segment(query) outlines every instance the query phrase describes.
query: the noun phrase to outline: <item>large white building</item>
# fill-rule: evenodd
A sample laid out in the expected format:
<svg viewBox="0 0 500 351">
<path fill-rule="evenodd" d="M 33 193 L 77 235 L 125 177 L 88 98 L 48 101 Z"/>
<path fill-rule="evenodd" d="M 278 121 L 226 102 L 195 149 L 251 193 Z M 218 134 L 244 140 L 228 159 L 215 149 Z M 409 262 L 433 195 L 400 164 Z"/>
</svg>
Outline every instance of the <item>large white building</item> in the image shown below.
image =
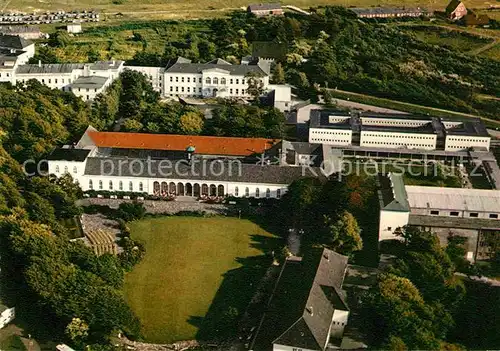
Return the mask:
<svg viewBox="0 0 500 351">
<path fill-rule="evenodd" d="M 5 327 L 7 325 L 13 320 L 15 319 L 15 307 L 10 308 L 0 303 L 0 329 Z"/>
<path fill-rule="evenodd" d="M 32 42 L 16 35 L 0 35 L 0 82 L 15 82 L 14 73 L 17 66 L 28 62 L 30 58 L 34 56 L 35 52 L 35 44 Z"/>
<path fill-rule="evenodd" d="M 408 225 L 416 226 L 437 233 L 443 245 L 447 244 L 447 238 L 451 235 L 460 235 L 468 238 L 467 258 L 471 260 L 479 259 L 488 252 L 484 252 L 488 249 L 481 246 L 482 235 L 487 232 L 500 230 L 500 190 L 492 190 L 461 188 L 451 188 L 420 186 L 410 186 L 404 184 L 402 174 L 390 174 L 379 177 L 380 185 L 380 204 L 379 241 L 397 239 L 395 233 L 398 229 Z"/>
<path fill-rule="evenodd" d="M 49 173 L 58 176 L 68 173 L 78 182 L 83 190 L 131 192 L 160 196 L 172 195 L 197 197 L 204 196 L 225 196 L 267 198 L 280 198 L 287 190 L 287 186 L 295 180 L 304 177 L 322 175 L 318 168 L 314 175 L 310 170 L 267 162 L 266 153 L 273 154 L 281 145 L 279 140 L 256 138 L 236 138 L 172 135 L 108 132 L 98 132 L 90 126 L 75 147 L 67 147 L 55 150 L 49 158 L 48 165 Z"/>
<path fill-rule="evenodd" d="M 484 125 L 479 119 L 474 119 L 462 121 L 450 121 L 445 119 L 420 116 L 382 114 L 378 113 L 351 113 L 340 111 L 329 111 L 313 110 L 310 115 L 309 128 L 309 143 L 318 143 L 340 147 L 349 147 L 369 149 L 418 150 L 427 151 L 440 150 L 454 152 L 471 150 L 482 151 L 488 151 L 490 146 L 490 138 Z"/>
<path fill-rule="evenodd" d="M 15 65 L 0 71 L 0 81 L 10 82 L 11 84 L 24 83 L 32 79 L 35 79 L 51 88 L 71 92 L 80 97 L 86 101 L 94 99 L 96 95 L 103 92 L 114 80 L 118 78 L 124 67 L 124 61 L 100 61 L 93 63 L 79 63 L 73 64 L 69 63 L 61 64 L 25 64 Z"/>
</svg>

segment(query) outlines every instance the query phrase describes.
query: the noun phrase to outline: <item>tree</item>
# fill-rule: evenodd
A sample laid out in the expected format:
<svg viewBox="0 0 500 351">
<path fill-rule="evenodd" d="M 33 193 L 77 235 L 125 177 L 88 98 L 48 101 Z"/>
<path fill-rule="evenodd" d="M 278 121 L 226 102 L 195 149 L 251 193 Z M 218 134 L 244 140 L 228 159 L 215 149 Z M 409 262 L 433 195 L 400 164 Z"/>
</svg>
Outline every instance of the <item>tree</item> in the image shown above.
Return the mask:
<svg viewBox="0 0 500 351">
<path fill-rule="evenodd" d="M 131 132 L 139 132 L 143 130 L 143 124 L 139 121 L 135 119 L 128 119 L 123 122 L 121 127 L 122 127 L 124 131 Z"/>
<path fill-rule="evenodd" d="M 190 111 L 181 116 L 179 122 L 179 129 L 182 134 L 193 135 L 197 135 L 201 133 L 203 129 L 204 125 L 204 121 L 202 116 L 198 112 Z"/>
<path fill-rule="evenodd" d="M 352 214 L 346 211 L 345 210 L 335 222 L 332 218 L 325 216 L 325 224 L 327 228 L 327 244 L 332 250 L 349 256 L 352 252 L 362 250 L 363 244 L 360 234 L 360 229 L 356 220 Z"/>
<path fill-rule="evenodd" d="M 69 338 L 72 341 L 77 345 L 82 345 L 82 344 L 88 336 L 89 327 L 82 319 L 78 318 L 73 318 L 69 324 L 66 327 L 65 333 Z"/>
<path fill-rule="evenodd" d="M 291 183 L 286 194 L 280 200 L 282 210 L 281 211 L 284 217 L 284 221 L 295 227 L 314 223 L 314 219 L 317 218 L 317 214 L 315 210 L 315 204 L 321 193 L 321 183 L 315 178 L 302 178 Z"/>
<path fill-rule="evenodd" d="M 262 75 L 256 73 L 250 72 L 252 73 L 249 73 L 245 76 L 248 84 L 247 91 L 248 95 L 249 94 L 256 100 L 263 94 L 264 90 L 264 84 L 262 79 Z"/>
<path fill-rule="evenodd" d="M 285 82 L 285 73 L 281 63 L 277 63 L 274 68 L 273 77 L 272 75 L 272 80 L 274 84 L 284 84 Z"/>
<path fill-rule="evenodd" d="M 381 274 L 378 278 L 378 284 L 362 296 L 362 315 L 372 329 L 370 334 L 374 339 L 375 345 L 386 345 L 400 350 L 411 349 L 439 349 L 442 341 L 439 336 L 445 335 L 451 319 L 449 315 L 440 315 L 433 306 L 426 304 L 418 289 L 409 279 L 389 274 Z"/>
</svg>

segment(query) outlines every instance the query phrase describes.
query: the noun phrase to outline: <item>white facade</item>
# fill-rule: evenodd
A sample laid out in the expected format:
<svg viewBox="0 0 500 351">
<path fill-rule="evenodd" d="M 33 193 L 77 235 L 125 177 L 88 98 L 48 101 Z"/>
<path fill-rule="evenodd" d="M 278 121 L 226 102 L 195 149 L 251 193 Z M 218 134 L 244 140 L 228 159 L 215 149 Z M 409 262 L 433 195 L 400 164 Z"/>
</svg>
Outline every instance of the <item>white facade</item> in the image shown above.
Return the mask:
<svg viewBox="0 0 500 351">
<path fill-rule="evenodd" d="M 252 96 L 248 93 L 248 78 L 243 75 L 235 75 L 226 70 L 218 68 L 205 69 L 200 73 L 191 73 L 165 72 L 165 86 L 164 95 L 172 97 L 221 97 L 225 98 L 230 97 L 237 97 L 248 98 Z M 259 78 L 263 83 L 265 91 L 269 83 L 269 76 Z"/>
<path fill-rule="evenodd" d="M 348 129 L 320 128 L 310 128 L 309 133 L 309 143 L 318 143 L 330 145 L 340 145 L 347 146 L 352 144 L 352 130 Z"/>
<path fill-rule="evenodd" d="M 165 95 L 164 89 L 164 82 L 163 84 L 165 73 L 165 68 L 161 67 L 134 66 L 125 66 L 125 68 L 130 70 L 139 72 L 147 76 L 148 80 L 151 84 L 154 90 L 161 93 L 161 95 Z"/>
<path fill-rule="evenodd" d="M 337 338 L 335 339 L 340 339 L 343 337 L 345 326 L 346 328 L 349 316 L 349 311 L 345 310 L 335 309 L 333 316 L 332 323 L 330 329 L 330 337 Z"/>
<path fill-rule="evenodd" d="M 105 61 L 101 62 L 80 64 L 41 64 L 17 65 L 8 71 L 4 70 L 0 70 L 0 81 L 7 78 L 12 84 L 21 83 L 25 83 L 32 79 L 38 80 L 41 83 L 53 89 L 59 89 L 65 91 L 72 91 L 76 96 L 80 96 L 85 101 L 93 99 L 115 80 L 123 70 L 123 61 Z"/>
<path fill-rule="evenodd" d="M 67 32 L 70 33 L 74 34 L 81 33 L 82 31 L 82 27 L 80 23 L 75 23 L 71 24 L 68 24 L 67 27 Z"/>
<path fill-rule="evenodd" d="M 360 146 L 365 147 L 374 147 L 394 149 L 401 148 L 415 149 L 432 150 L 436 149 L 437 136 L 434 134 L 414 133 L 400 132 L 386 131 L 362 130 L 361 133 Z"/>
<path fill-rule="evenodd" d="M 13 308 L 6 308 L 1 312 L 0 317 L 0 329 L 3 328 L 11 322 L 15 317 L 15 307 L 11 307 Z"/>
<path fill-rule="evenodd" d="M 401 228 L 407 225 L 409 221 L 409 212 L 397 211 L 383 210 L 383 208 L 380 212 L 379 223 L 379 241 L 397 239 L 399 238 L 393 233 L 397 230 L 395 229 Z"/>
<path fill-rule="evenodd" d="M 446 135 L 445 146 L 445 151 L 465 151 L 471 148 L 484 148 L 489 151 L 490 145 L 490 137 L 469 136 L 465 135 L 452 135 Z"/>
</svg>

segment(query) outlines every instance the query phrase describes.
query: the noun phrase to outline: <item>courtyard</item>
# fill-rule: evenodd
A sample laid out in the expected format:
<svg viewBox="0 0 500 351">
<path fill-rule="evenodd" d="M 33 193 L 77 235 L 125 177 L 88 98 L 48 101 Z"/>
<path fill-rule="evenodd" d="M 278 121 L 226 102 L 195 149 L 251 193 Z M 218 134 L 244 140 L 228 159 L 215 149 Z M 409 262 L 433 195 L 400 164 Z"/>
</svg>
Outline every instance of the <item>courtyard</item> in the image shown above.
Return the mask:
<svg viewBox="0 0 500 351">
<path fill-rule="evenodd" d="M 251 221 L 225 217 L 178 217 L 151 218 L 130 223 L 131 237 L 144 243 L 146 250 L 145 258 L 125 277 L 124 293 L 129 304 L 141 321 L 143 336 L 147 342 L 162 343 L 192 339 L 211 340 L 233 334 L 237 325 L 238 315 L 243 314 L 254 293 L 258 283 L 271 263 L 270 252 L 278 246 L 280 240 Z"/>
</svg>

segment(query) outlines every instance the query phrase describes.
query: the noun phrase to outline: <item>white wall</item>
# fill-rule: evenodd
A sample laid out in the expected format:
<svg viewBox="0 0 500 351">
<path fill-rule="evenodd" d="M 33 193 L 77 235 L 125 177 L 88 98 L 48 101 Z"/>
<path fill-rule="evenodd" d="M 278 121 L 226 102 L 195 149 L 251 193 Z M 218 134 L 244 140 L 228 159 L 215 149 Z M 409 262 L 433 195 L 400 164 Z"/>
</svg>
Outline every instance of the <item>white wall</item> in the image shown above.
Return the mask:
<svg viewBox="0 0 500 351">
<path fill-rule="evenodd" d="M 148 77 L 148 81 L 151 83 L 154 90 L 160 92 L 161 96 L 165 94 L 163 81 L 165 76 L 164 71 L 165 73 L 165 67 L 157 67 L 135 66 L 125 66 L 125 68 L 130 70 L 139 72 L 146 75 Z"/>
<path fill-rule="evenodd" d="M 344 330 L 347 324 L 349 315 L 349 311 L 335 309 L 334 312 L 332 323 L 330 330 L 330 337 L 332 338 L 336 338 L 341 339 L 343 336 Z"/>
<path fill-rule="evenodd" d="M 0 314 L 0 329 L 4 327 L 12 321 L 15 317 L 15 308 L 13 307 L 7 309 Z"/>
<path fill-rule="evenodd" d="M 291 346 L 282 345 L 278 344 L 273 344 L 273 351 L 319 351 L 317 350 L 313 350 L 309 349 L 299 348 Z M 259 350 L 255 350 L 253 351 L 257 351 Z"/>
<path fill-rule="evenodd" d="M 399 239 L 394 235 L 394 231 L 399 227 L 402 227 L 408 224 L 409 218 L 409 212 L 403 212 L 382 210 L 380 211 L 379 226 L 379 241 L 386 240 Z"/>
<path fill-rule="evenodd" d="M 412 133 L 407 133 L 372 131 L 361 131 L 361 135 L 360 146 L 365 147 L 393 148 L 392 149 L 400 148 L 434 150 L 436 149 L 436 142 L 437 136 L 434 134 Z"/>
<path fill-rule="evenodd" d="M 177 96 L 210 97 L 214 96 L 214 89 L 217 89 L 216 97 L 250 97 L 247 91 L 248 87 L 248 82 L 246 77 L 242 75 L 230 75 L 229 72 L 218 68 L 205 70 L 201 74 L 183 73 L 165 72 L 164 85 L 164 95 L 173 97 Z M 261 78 L 264 84 L 264 90 L 266 90 L 269 84 L 269 76 Z M 214 85 L 214 78 L 217 78 L 218 83 Z M 210 78 L 210 83 L 207 83 L 207 78 Z M 221 83 L 224 78 L 226 83 Z"/>
<path fill-rule="evenodd" d="M 352 141 L 352 130 L 348 129 L 342 129 L 320 128 L 309 128 L 309 143 L 318 143 L 332 145 L 351 145 Z"/>
<path fill-rule="evenodd" d="M 477 147 L 486 148 L 486 150 L 490 150 L 490 137 L 463 136 L 451 135 L 447 135 L 445 143 L 445 151 L 465 151 L 472 147 Z"/>
</svg>

